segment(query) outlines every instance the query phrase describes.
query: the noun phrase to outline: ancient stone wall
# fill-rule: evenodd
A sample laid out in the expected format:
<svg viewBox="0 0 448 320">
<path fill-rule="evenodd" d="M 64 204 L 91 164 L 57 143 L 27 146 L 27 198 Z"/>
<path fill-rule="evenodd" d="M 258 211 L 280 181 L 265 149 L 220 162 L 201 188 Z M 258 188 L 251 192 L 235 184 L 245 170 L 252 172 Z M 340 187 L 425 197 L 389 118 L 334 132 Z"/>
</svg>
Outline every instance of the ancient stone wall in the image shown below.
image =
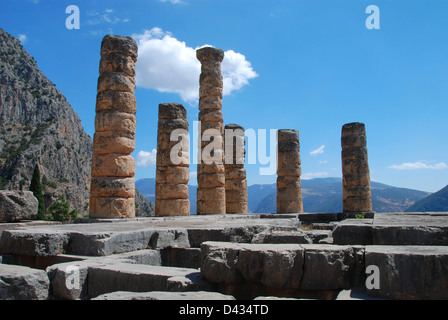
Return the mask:
<svg viewBox="0 0 448 320">
<path fill-rule="evenodd" d="M 133 38 L 109 35 L 103 39 L 101 47 L 100 75 L 98 81 L 94 140 L 93 142 L 92 175 L 90 197 L 90 218 L 130 218 L 135 216 L 135 162 L 131 154 L 135 148 L 136 112 L 135 85 L 135 64 L 137 60 L 138 48 Z"/>
<path fill-rule="evenodd" d="M 300 146 L 299 139 L 299 132 L 296 130 L 282 129 L 284 130 L 278 130 L 277 135 L 278 144 L 277 149 L 277 213 L 299 213 L 303 212 L 303 206 L 301 188 L 301 182 L 300 178 L 301 174 Z"/>
<path fill-rule="evenodd" d="M 245 151 L 244 147 L 245 143 L 244 127 L 234 124 L 229 124 L 225 126 L 225 178 L 226 200 L 226 213 L 230 214 L 235 213 L 248 213 L 248 199 L 246 173 L 244 166 Z"/>
<path fill-rule="evenodd" d="M 189 178 L 189 150 L 188 131 L 189 125 L 186 117 L 187 113 L 186 109 L 180 104 L 172 103 L 159 104 L 158 138 L 157 139 L 157 160 L 156 183 L 156 191 L 155 210 L 156 216 L 185 216 L 190 215 L 190 208 L 188 184 Z"/>
<path fill-rule="evenodd" d="M 200 141 L 199 156 L 200 161 L 198 167 L 197 214 L 226 214 L 225 186 L 225 173 L 223 147 L 224 142 L 223 135 L 223 116 L 221 110 L 222 106 L 223 86 L 223 78 L 221 72 L 221 63 L 224 57 L 224 53 L 222 50 L 210 47 L 207 47 L 197 50 L 197 58 L 201 63 L 199 112 L 200 130 L 202 141 Z"/>
<path fill-rule="evenodd" d="M 341 140 L 342 150 L 341 154 L 342 160 L 343 186 L 343 212 L 371 212 L 372 208 L 370 182 L 370 175 L 366 143 L 366 133 L 364 123 L 346 123 L 342 128 L 342 135 Z"/>
</svg>

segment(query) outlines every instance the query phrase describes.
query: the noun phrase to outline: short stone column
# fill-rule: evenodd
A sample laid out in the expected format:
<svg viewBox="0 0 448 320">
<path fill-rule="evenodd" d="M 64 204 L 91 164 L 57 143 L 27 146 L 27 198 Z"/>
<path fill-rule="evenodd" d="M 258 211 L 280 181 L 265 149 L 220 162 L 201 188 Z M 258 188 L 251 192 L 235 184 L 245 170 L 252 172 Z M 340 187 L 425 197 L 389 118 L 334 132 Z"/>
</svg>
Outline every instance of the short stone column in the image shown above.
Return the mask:
<svg viewBox="0 0 448 320">
<path fill-rule="evenodd" d="M 246 174 L 246 170 L 244 169 L 245 149 L 245 136 L 243 127 L 235 124 L 229 124 L 225 126 L 225 178 L 226 200 L 226 214 L 244 213 L 248 213 L 248 198 Z"/>
<path fill-rule="evenodd" d="M 171 103 L 159 104 L 158 136 L 157 139 L 156 183 L 155 206 L 155 212 L 156 216 L 186 216 L 190 215 L 190 208 L 188 184 L 189 178 L 189 149 L 187 111 L 181 104 Z"/>
<path fill-rule="evenodd" d="M 91 173 L 90 206 L 90 218 L 135 218 L 135 162 L 131 154 L 135 148 L 136 112 L 135 85 L 135 64 L 137 60 L 138 48 L 133 38 L 109 35 L 103 38 L 101 49 L 101 56 L 96 105 L 95 132 L 93 142 L 93 153 Z"/>
<path fill-rule="evenodd" d="M 277 213 L 303 213 L 303 207 L 301 187 L 301 166 L 300 153 L 299 132 L 295 130 L 284 129 L 277 132 Z"/>
<path fill-rule="evenodd" d="M 370 175 L 366 143 L 366 137 L 365 124 L 356 122 L 345 124 L 342 128 L 342 135 L 341 140 L 342 150 L 341 154 L 342 160 L 343 186 L 343 212 L 372 212 L 370 180 Z"/>
<path fill-rule="evenodd" d="M 223 135 L 223 116 L 221 110 L 222 106 L 223 86 L 223 78 L 221 72 L 221 63 L 224 57 L 224 52 L 220 49 L 207 47 L 197 50 L 197 58 L 201 63 L 199 112 L 200 134 L 201 138 L 198 159 L 199 161 L 197 170 L 198 178 L 197 203 L 197 214 L 226 214 L 225 187 L 225 173 L 223 147 L 224 142 Z"/>
</svg>

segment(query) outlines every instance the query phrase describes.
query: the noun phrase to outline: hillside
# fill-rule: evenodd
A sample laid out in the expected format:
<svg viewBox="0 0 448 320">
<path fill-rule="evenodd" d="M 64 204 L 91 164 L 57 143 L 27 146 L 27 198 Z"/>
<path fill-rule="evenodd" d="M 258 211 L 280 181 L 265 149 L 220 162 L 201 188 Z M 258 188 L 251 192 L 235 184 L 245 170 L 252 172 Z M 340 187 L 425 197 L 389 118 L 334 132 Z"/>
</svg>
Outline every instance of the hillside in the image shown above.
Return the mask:
<svg viewBox="0 0 448 320">
<path fill-rule="evenodd" d="M 405 211 L 409 212 L 448 212 L 448 185 L 437 192 L 436 192 L 416 202 Z"/>
<path fill-rule="evenodd" d="M 63 95 L 47 77 L 40 71 L 35 60 L 25 50 L 19 41 L 0 28 L 0 120 L 2 124 L 0 131 L 0 189 L 13 190 L 28 190 L 35 165 L 39 164 L 42 181 L 44 185 L 44 196 L 47 208 L 60 194 L 66 193 L 68 202 L 83 215 L 88 213 L 92 150 L 92 139 L 83 129 L 80 118 Z M 141 196 L 139 207 L 148 209 L 151 205 Z"/>
<path fill-rule="evenodd" d="M 338 212 L 342 211 L 342 183 L 341 178 L 319 178 L 321 179 L 302 180 L 302 195 L 304 203 L 304 210 L 307 212 Z M 428 193 L 416 190 L 394 187 L 376 182 L 372 182 L 372 199 L 374 211 L 379 212 L 403 212 L 412 204 L 428 195 Z M 248 187 L 248 203 L 249 211 L 255 213 L 269 213 L 276 212 L 276 184 L 268 184 L 266 185 L 253 185 Z M 154 178 L 136 180 L 136 185 L 145 197 L 154 202 L 155 200 L 155 180 Z M 191 213 L 196 213 L 196 191 L 197 187 L 189 185 L 189 189 Z"/>
</svg>

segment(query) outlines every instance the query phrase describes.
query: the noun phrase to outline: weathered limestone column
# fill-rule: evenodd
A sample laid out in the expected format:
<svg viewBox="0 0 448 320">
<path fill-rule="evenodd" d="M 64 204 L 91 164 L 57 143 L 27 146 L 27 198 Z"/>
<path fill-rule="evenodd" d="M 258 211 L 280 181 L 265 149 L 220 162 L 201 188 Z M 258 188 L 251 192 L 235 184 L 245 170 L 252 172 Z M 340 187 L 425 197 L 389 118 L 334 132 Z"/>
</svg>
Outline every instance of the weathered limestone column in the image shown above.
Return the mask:
<svg viewBox="0 0 448 320">
<path fill-rule="evenodd" d="M 223 147 L 224 142 L 223 135 L 223 116 L 221 110 L 222 106 L 223 86 L 223 78 L 221 72 L 221 63 L 224 57 L 224 52 L 220 49 L 207 47 L 197 50 L 197 58 L 201 63 L 199 111 L 200 131 L 202 139 L 200 143 L 198 170 L 197 210 L 197 214 L 226 214 L 225 187 L 225 173 Z"/>
<path fill-rule="evenodd" d="M 103 38 L 101 48 L 100 75 L 98 81 L 95 126 L 91 175 L 90 206 L 90 218 L 130 218 L 135 217 L 135 162 L 131 154 L 135 148 L 136 112 L 135 85 L 135 64 L 137 60 L 138 48 L 133 38 L 109 35 Z"/>
<path fill-rule="evenodd" d="M 156 216 L 186 216 L 190 215 L 190 208 L 188 184 L 189 178 L 189 152 L 187 111 L 181 104 L 171 103 L 159 104 L 158 138 L 157 143 L 157 158 L 155 212 Z"/>
<path fill-rule="evenodd" d="M 299 132 L 295 130 L 284 129 L 277 132 L 277 181 L 277 213 L 299 213 L 303 212 L 303 207 L 300 176 L 301 176 L 300 144 L 299 141 Z"/>
<path fill-rule="evenodd" d="M 229 124 L 225 126 L 225 178 L 226 200 L 226 213 L 230 214 L 239 213 L 248 213 L 248 196 L 247 189 L 246 170 L 244 169 L 245 147 L 245 136 L 243 127 L 235 124 Z"/>
<path fill-rule="evenodd" d="M 370 180 L 370 175 L 366 143 L 366 137 L 365 124 L 356 122 L 345 124 L 342 128 L 342 135 L 341 140 L 342 150 L 341 154 L 342 158 L 343 186 L 343 212 L 372 212 Z"/>
</svg>

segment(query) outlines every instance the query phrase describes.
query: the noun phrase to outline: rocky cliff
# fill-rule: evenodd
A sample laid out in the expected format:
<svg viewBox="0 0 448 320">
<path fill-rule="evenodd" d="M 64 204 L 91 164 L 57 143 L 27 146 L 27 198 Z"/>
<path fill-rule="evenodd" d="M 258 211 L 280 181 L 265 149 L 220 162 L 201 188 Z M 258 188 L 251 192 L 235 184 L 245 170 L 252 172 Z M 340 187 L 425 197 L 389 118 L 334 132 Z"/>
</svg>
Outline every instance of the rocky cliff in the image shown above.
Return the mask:
<svg viewBox="0 0 448 320">
<path fill-rule="evenodd" d="M 55 86 L 39 69 L 34 58 L 29 55 L 21 45 L 19 40 L 0 29 L 0 121 L 2 125 L 0 131 L 0 189 L 28 190 L 34 167 L 39 162 L 47 207 L 60 194 L 65 193 L 70 203 L 82 214 L 88 213 L 92 150 L 92 139 L 84 130 L 77 114 L 60 91 Z M 151 204 L 138 202 L 138 206 L 150 210 Z"/>
</svg>

